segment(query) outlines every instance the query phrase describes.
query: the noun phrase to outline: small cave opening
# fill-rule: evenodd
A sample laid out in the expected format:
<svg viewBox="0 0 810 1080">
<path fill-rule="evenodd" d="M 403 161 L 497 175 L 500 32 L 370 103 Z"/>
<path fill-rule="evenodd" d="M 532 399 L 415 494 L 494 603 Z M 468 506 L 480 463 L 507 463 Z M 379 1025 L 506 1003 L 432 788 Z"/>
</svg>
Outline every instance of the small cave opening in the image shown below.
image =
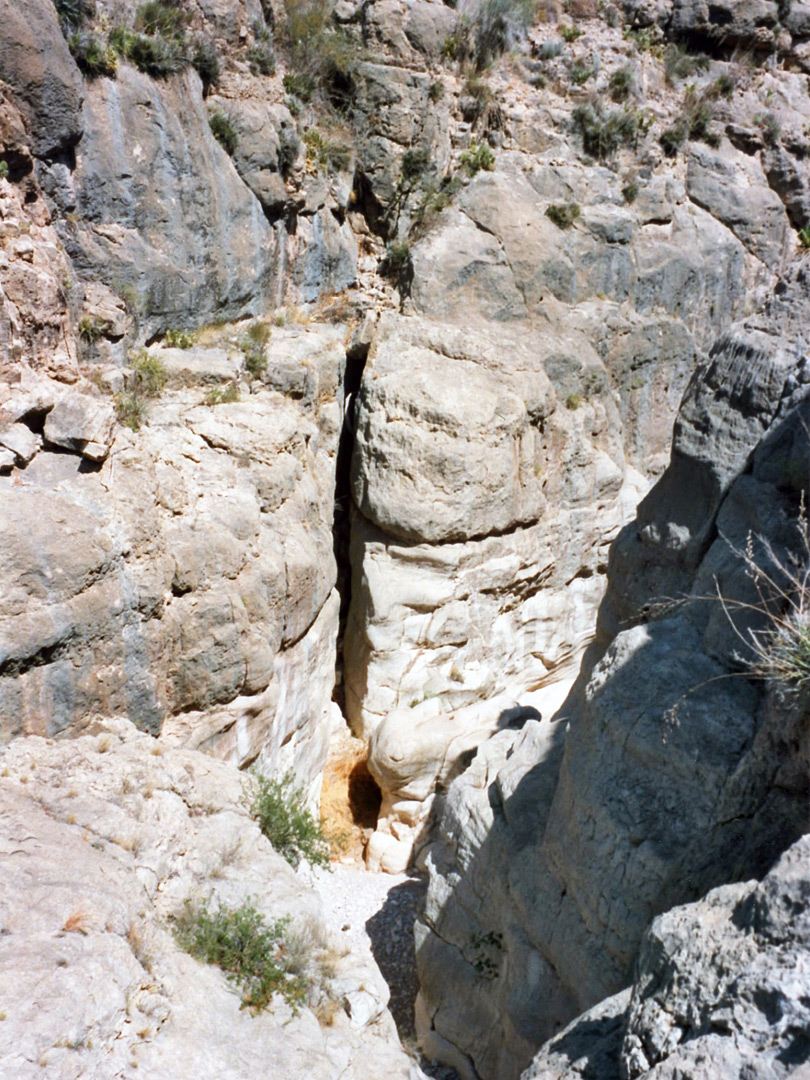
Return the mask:
<svg viewBox="0 0 810 1080">
<path fill-rule="evenodd" d="M 381 790 L 367 768 L 367 746 L 348 732 L 333 746 L 324 769 L 321 797 L 321 815 L 327 836 L 342 861 L 355 862 L 362 865 L 366 844 L 370 835 L 376 827 L 382 800 Z"/>
</svg>

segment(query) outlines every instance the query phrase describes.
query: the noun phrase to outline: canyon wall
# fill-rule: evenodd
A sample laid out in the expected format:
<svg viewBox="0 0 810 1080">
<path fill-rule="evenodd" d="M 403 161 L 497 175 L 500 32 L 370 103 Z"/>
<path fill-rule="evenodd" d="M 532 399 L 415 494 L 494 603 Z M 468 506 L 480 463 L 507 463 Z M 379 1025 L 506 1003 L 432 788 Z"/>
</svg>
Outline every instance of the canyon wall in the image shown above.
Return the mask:
<svg viewBox="0 0 810 1080">
<path fill-rule="evenodd" d="M 331 737 L 347 720 L 369 746 L 368 767 L 382 790 L 382 811 L 366 855 L 370 868 L 401 871 L 416 859 L 431 881 L 418 935 L 420 1035 L 429 1054 L 452 1064 L 466 1080 L 516 1078 L 546 1041 L 532 1075 L 562 1077 L 586 1034 L 610 1035 L 593 1053 L 632 1077 L 663 1066 L 677 1039 L 655 1034 L 662 948 L 688 967 L 688 920 L 707 918 L 703 907 L 672 914 L 674 930 L 652 918 L 726 883 L 762 876 L 807 827 L 807 754 L 802 696 L 747 677 L 746 630 L 767 630 L 750 573 L 802 560 L 802 498 L 807 494 L 807 230 L 810 225 L 810 6 L 659 0 L 539 6 L 541 20 L 520 28 L 503 15 L 483 38 L 480 11 L 427 0 L 340 0 L 321 31 L 333 46 L 326 84 L 307 89 L 317 61 L 285 30 L 286 6 L 253 0 L 199 0 L 183 10 L 196 61 L 151 74 L 124 52 L 92 72 L 88 43 L 47 0 L 0 1 L 0 724 L 18 801 L 29 778 L 25 746 L 62 760 L 47 739 L 80 735 L 90 717 L 142 757 L 149 740 L 195 769 L 202 749 L 235 765 L 294 775 L 314 806 Z M 136 3 L 99 3 L 87 26 L 108 49 L 112 26 L 144 21 Z M 760 887 L 734 885 L 702 902 L 732 920 Z M 81 825 L 63 820 L 54 846 Z"/>
</svg>

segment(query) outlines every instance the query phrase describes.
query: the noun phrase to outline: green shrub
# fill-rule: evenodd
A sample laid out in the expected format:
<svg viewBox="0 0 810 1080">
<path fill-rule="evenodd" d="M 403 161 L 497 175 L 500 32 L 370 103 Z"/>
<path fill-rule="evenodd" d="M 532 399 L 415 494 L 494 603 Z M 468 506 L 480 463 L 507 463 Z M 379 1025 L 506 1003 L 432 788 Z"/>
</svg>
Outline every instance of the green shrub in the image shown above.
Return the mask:
<svg viewBox="0 0 810 1080">
<path fill-rule="evenodd" d="M 711 145 L 716 145 L 717 140 L 709 128 L 713 117 L 712 96 L 710 92 L 699 95 L 691 86 L 686 92 L 683 109 L 678 120 L 661 134 L 659 141 L 665 153 L 673 158 L 688 139 L 704 140 Z"/>
<path fill-rule="evenodd" d="M 6 160 L 0 160 L 0 180 L 8 178 L 9 173 L 9 168 L 8 164 Z"/>
<path fill-rule="evenodd" d="M 630 66 L 626 65 L 618 69 L 611 74 L 609 81 L 610 96 L 614 102 L 624 102 L 631 96 L 635 88 L 635 76 L 633 70 Z"/>
<path fill-rule="evenodd" d="M 631 204 L 634 202 L 637 197 L 639 188 L 638 187 L 638 182 L 630 180 L 622 188 L 622 194 L 626 203 Z"/>
<path fill-rule="evenodd" d="M 268 839 L 276 851 L 280 854 L 295 868 L 303 859 L 315 866 L 329 868 L 329 847 L 320 824 L 306 808 L 303 792 L 294 787 L 292 776 L 288 773 L 279 781 L 255 774 L 256 789 L 250 809 L 262 832 Z"/>
<path fill-rule="evenodd" d="M 569 73 L 570 78 L 574 85 L 583 85 L 587 80 L 593 76 L 594 72 L 594 67 L 581 61 L 576 61 L 571 67 Z"/>
<path fill-rule="evenodd" d="M 306 147 L 308 165 L 312 167 L 318 166 L 330 171 L 342 171 L 348 168 L 352 159 L 352 148 L 344 141 L 332 137 L 316 128 L 308 128 L 303 137 L 303 141 Z"/>
<path fill-rule="evenodd" d="M 712 85 L 712 88 L 718 96 L 727 97 L 731 96 L 736 86 L 736 79 L 731 75 L 724 73 L 717 78 Z"/>
<path fill-rule="evenodd" d="M 559 26 L 559 31 L 561 36 L 566 43 L 573 43 L 585 33 L 578 27 L 574 25 L 564 25 Z"/>
<path fill-rule="evenodd" d="M 775 145 L 779 140 L 781 136 L 781 127 L 777 118 L 771 111 L 763 114 L 758 114 L 754 116 L 754 121 L 762 131 L 765 142 L 770 145 Z"/>
<path fill-rule="evenodd" d="M 428 88 L 428 97 L 430 101 L 435 103 L 442 99 L 444 92 L 444 84 L 440 81 L 433 81 Z"/>
<path fill-rule="evenodd" d="M 801 248 L 805 250 L 810 249 L 810 226 L 806 226 L 798 231 L 798 241 Z"/>
<path fill-rule="evenodd" d="M 95 317 L 87 316 L 83 316 L 78 325 L 78 332 L 83 341 L 89 344 L 95 343 L 103 334 L 102 328 L 99 322 Z"/>
<path fill-rule="evenodd" d="M 227 153 L 232 156 L 238 147 L 238 133 L 231 119 L 223 112 L 218 110 L 209 115 L 209 123 L 211 131 L 215 138 Z"/>
<path fill-rule="evenodd" d="M 187 330 L 179 329 L 170 329 L 166 331 L 165 338 L 166 345 L 171 348 L 188 349 L 192 347 L 195 343 L 195 335 Z"/>
<path fill-rule="evenodd" d="M 80 69 L 91 78 L 103 76 L 114 77 L 117 71 L 118 59 L 115 49 L 109 46 L 101 35 L 87 31 L 77 31 L 70 36 L 68 43 L 71 53 Z"/>
<path fill-rule="evenodd" d="M 547 208 L 546 215 L 555 225 L 564 230 L 569 228 L 580 216 L 581 211 L 579 205 L 572 202 L 565 204 L 553 204 Z"/>
<path fill-rule="evenodd" d="M 477 144 L 473 143 L 470 148 L 464 151 L 461 155 L 459 161 L 460 166 L 472 177 L 482 170 L 491 171 L 495 168 L 495 155 L 487 143 Z"/>
<path fill-rule="evenodd" d="M 575 411 L 582 405 L 582 396 L 578 393 L 571 393 L 566 399 L 565 405 L 568 410 Z"/>
<path fill-rule="evenodd" d="M 268 1008 L 277 993 L 297 1012 L 306 1002 L 310 983 L 304 975 L 291 973 L 285 965 L 285 938 L 289 924 L 289 919 L 279 919 L 269 922 L 256 910 L 249 898 L 240 908 L 233 908 L 221 905 L 215 910 L 210 909 L 210 899 L 196 906 L 187 904 L 183 913 L 175 920 L 174 933 L 179 945 L 197 959 L 220 967 L 239 989 L 243 1006 L 256 1014 Z"/>
<path fill-rule="evenodd" d="M 240 396 L 238 386 L 233 383 L 224 388 L 220 387 L 212 387 L 208 392 L 205 399 L 206 405 L 213 406 L 226 403 L 234 403 L 240 401 Z"/>
<path fill-rule="evenodd" d="M 251 71 L 255 75 L 264 75 L 271 76 L 275 74 L 276 68 L 276 62 L 274 50 L 269 42 L 259 42 L 248 48 L 246 55 Z"/>
<path fill-rule="evenodd" d="M 81 26 L 83 22 L 91 17 L 95 11 L 95 5 L 94 0 L 54 0 L 54 5 L 58 16 L 63 27 L 72 30 Z"/>
<path fill-rule="evenodd" d="M 315 79 L 310 75 L 299 72 L 285 74 L 283 81 L 283 85 L 286 93 L 305 102 L 310 100 L 317 87 Z"/>
<path fill-rule="evenodd" d="M 158 397 L 164 389 L 168 380 L 168 375 L 162 361 L 156 356 L 144 350 L 140 350 L 131 356 L 131 368 L 132 374 L 129 384 L 130 388 L 148 397 Z"/>
<path fill-rule="evenodd" d="M 625 39 L 633 42 L 641 53 L 652 50 L 655 42 L 654 31 L 650 28 L 634 29 L 627 26 L 623 33 Z"/>
<path fill-rule="evenodd" d="M 331 5 L 320 0 L 285 0 L 285 16 L 279 26 L 280 35 L 289 53 L 295 73 L 296 85 L 285 83 L 285 91 L 308 101 L 316 92 L 320 92 L 329 103 L 337 108 L 349 105 L 354 95 L 353 70 L 359 58 L 357 44 L 345 29 L 333 24 Z"/>
<path fill-rule="evenodd" d="M 401 161 L 400 170 L 401 177 L 405 184 L 411 186 L 420 180 L 429 166 L 430 158 L 427 150 L 423 148 L 409 148 L 404 154 Z"/>
<path fill-rule="evenodd" d="M 197 71 L 203 84 L 203 93 L 206 97 L 210 89 L 218 84 L 221 73 L 221 65 L 218 51 L 211 38 L 201 37 L 196 40 L 192 57 L 192 64 Z"/>
<path fill-rule="evenodd" d="M 629 109 L 604 111 L 600 103 L 582 104 L 575 107 L 572 114 L 572 122 L 581 135 L 585 152 L 589 155 L 603 160 L 610 157 L 622 146 L 634 142 L 639 130 L 638 116 Z"/>
<path fill-rule="evenodd" d="M 190 15 L 181 6 L 165 3 L 160 0 L 148 0 L 137 8 L 134 26 L 136 30 L 151 36 L 159 36 L 169 39 L 181 39 L 190 20 Z"/>
<path fill-rule="evenodd" d="M 124 391 L 116 395 L 115 400 L 116 413 L 120 422 L 125 426 L 136 432 L 140 429 L 147 416 L 147 405 L 142 395 L 132 391 Z"/>
<path fill-rule="evenodd" d="M 539 59 L 543 61 L 553 59 L 561 55 L 563 48 L 562 42 L 556 41 L 546 41 L 541 44 L 537 53 Z"/>
<path fill-rule="evenodd" d="M 671 84 L 677 79 L 682 79 L 695 75 L 698 71 L 705 70 L 709 67 L 709 58 L 702 54 L 694 55 L 689 54 L 681 45 L 669 42 L 664 50 L 664 69 L 666 82 Z"/>
<path fill-rule="evenodd" d="M 143 72 L 155 78 L 164 78 L 183 70 L 189 61 L 182 42 L 143 34 L 133 34 L 124 30 L 121 39 L 125 50 L 121 53 Z"/>
</svg>

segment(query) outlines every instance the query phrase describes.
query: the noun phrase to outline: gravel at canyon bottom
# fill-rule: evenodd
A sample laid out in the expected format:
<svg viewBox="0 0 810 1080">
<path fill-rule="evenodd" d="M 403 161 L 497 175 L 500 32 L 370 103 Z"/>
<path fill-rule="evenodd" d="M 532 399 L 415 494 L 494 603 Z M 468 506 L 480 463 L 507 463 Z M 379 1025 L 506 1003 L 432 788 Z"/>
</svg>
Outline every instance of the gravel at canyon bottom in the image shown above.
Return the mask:
<svg viewBox="0 0 810 1080">
<path fill-rule="evenodd" d="M 350 949 L 355 953 L 370 952 L 388 985 L 391 995 L 389 1006 L 404 1046 L 415 1047 L 413 1006 L 418 988 L 416 973 L 413 925 L 426 889 L 426 881 L 418 876 L 372 873 L 353 866 L 334 864 L 331 872 L 320 870 L 305 871 L 322 900 L 324 920 L 332 930 L 341 935 Z M 457 1073 L 448 1067 L 434 1066 L 422 1059 L 420 1065 L 425 1074 L 437 1080 L 456 1080 Z"/>
</svg>

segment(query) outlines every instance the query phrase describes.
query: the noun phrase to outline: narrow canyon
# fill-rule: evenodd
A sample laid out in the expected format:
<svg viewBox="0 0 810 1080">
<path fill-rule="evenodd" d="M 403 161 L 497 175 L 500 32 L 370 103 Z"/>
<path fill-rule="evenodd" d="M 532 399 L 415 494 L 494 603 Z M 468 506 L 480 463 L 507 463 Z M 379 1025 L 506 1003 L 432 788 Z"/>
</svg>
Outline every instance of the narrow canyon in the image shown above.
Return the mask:
<svg viewBox="0 0 810 1080">
<path fill-rule="evenodd" d="M 0 1076 L 9 1080 L 377 1080 L 809 1080 L 810 1060 L 810 2 L 762 0 L 0 0 Z"/>
</svg>

